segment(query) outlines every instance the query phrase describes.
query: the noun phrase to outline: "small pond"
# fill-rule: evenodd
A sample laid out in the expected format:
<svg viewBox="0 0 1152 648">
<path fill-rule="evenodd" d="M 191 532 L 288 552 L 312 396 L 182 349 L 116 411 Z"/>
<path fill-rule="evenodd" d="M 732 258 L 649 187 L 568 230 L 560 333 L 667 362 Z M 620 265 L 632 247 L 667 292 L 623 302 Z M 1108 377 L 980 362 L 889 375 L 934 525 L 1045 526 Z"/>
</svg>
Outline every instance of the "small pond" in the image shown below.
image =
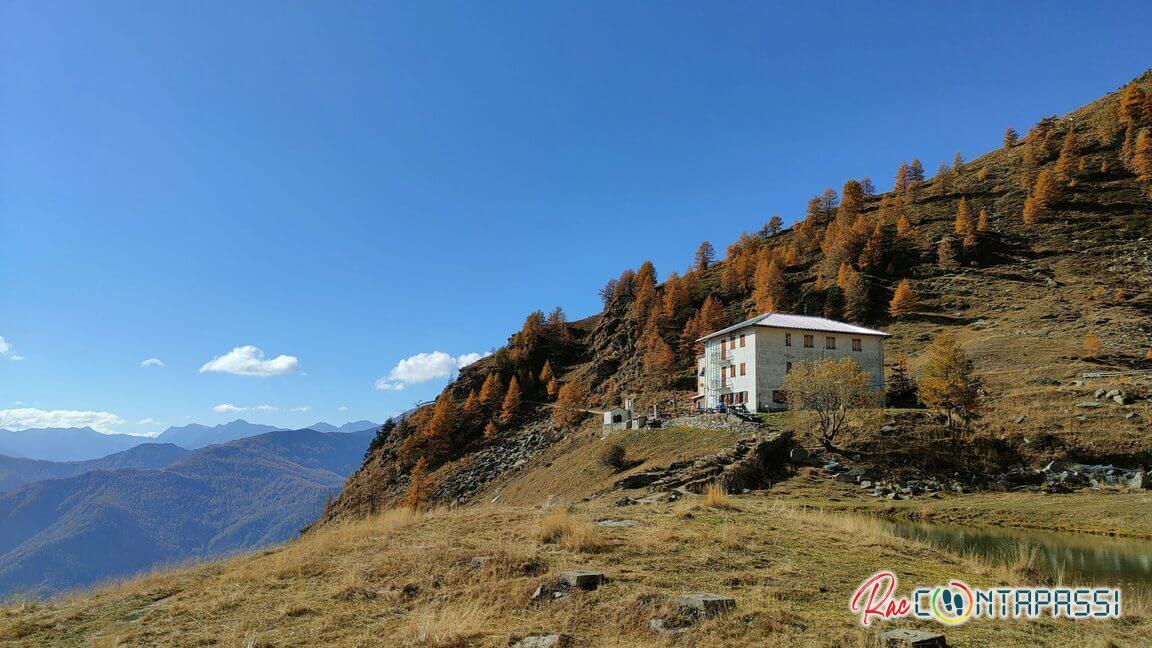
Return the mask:
<svg viewBox="0 0 1152 648">
<path fill-rule="evenodd" d="M 992 562 L 1008 562 L 1027 556 L 1033 567 L 1043 573 L 1067 583 L 1087 583 L 1104 586 L 1117 586 L 1144 592 L 1152 592 L 1152 540 L 1125 539 L 1074 533 L 992 527 L 977 527 L 925 522 L 893 521 L 891 525 L 896 535 L 962 553 L 978 556 Z"/>
</svg>

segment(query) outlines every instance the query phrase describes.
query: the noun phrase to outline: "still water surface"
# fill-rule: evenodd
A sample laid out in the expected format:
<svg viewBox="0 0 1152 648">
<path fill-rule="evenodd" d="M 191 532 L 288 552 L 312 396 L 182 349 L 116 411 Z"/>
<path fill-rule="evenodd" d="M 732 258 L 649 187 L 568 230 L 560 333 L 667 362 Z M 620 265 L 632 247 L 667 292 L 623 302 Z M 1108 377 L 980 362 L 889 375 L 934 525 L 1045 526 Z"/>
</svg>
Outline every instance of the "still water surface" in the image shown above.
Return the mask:
<svg viewBox="0 0 1152 648">
<path fill-rule="evenodd" d="M 890 524 L 897 535 L 952 550 L 979 556 L 993 562 L 1010 560 L 1028 555 L 1034 568 L 1065 583 L 1080 583 L 1129 588 L 1152 592 L 1152 540 L 1121 539 L 1083 534 L 1033 530 L 977 527 L 925 522 L 895 521 Z"/>
</svg>

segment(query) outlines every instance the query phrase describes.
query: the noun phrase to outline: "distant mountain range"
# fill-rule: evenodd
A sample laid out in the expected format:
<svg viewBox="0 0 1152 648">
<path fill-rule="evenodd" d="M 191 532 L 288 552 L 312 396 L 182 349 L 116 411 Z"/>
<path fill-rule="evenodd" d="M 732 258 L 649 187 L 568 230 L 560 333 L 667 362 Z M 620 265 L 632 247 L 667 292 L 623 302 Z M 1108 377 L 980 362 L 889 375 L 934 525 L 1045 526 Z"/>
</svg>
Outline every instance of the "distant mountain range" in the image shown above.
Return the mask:
<svg viewBox="0 0 1152 648">
<path fill-rule="evenodd" d="M 146 570 L 155 565 L 219 555 L 287 540 L 319 515 L 327 499 L 339 490 L 346 476 L 359 467 L 375 426 L 371 424 L 366 430 L 350 433 L 318 432 L 310 429 L 273 431 L 193 451 L 162 469 L 96 469 L 71 477 L 33 482 L 0 495 L 0 599 L 17 592 L 44 595 Z M 149 443 L 138 455 L 157 455 L 147 461 L 163 461 L 160 455 L 179 452 L 166 445 Z M 105 458 L 106 465 L 128 465 L 134 455 Z M 205 439 L 200 429 L 187 438 Z"/>
<path fill-rule="evenodd" d="M 143 443 L 132 448 L 97 459 L 84 461 L 58 462 L 35 459 L 16 458 L 0 455 L 0 492 L 13 490 L 27 483 L 49 479 L 59 479 L 71 477 L 96 470 L 149 469 L 163 468 L 187 456 L 192 451 L 170 443 Z"/>
<path fill-rule="evenodd" d="M 37 428 L 15 431 L 0 429 L 0 454 L 15 458 L 35 459 L 62 462 L 86 461 L 108 456 L 145 443 L 171 443 L 187 449 L 195 449 L 248 437 L 285 428 L 251 423 L 240 419 L 215 426 L 195 424 L 169 428 L 155 438 L 123 434 L 103 434 L 88 427 L 78 428 Z M 308 427 L 320 432 L 356 432 L 376 427 L 375 423 L 363 420 L 336 426 L 321 422 Z"/>
<path fill-rule="evenodd" d="M 320 432 L 338 432 L 347 433 L 358 432 L 379 427 L 380 425 L 367 420 L 350 422 L 340 426 L 335 426 L 325 422 L 318 422 L 308 426 L 307 429 L 311 429 Z"/>
</svg>

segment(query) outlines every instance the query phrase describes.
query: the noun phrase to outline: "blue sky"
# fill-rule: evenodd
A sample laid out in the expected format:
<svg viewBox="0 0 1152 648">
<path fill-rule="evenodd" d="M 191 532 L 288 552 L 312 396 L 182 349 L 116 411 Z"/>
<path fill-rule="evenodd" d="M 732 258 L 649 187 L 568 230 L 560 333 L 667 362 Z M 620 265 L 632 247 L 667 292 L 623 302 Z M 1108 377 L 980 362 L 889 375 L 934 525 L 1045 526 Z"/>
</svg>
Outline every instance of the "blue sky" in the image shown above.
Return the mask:
<svg viewBox="0 0 1152 648">
<path fill-rule="evenodd" d="M 901 160 L 919 157 L 930 171 L 958 150 L 970 158 L 997 146 L 1005 126 L 1025 130 L 1041 116 L 1065 112 L 1118 87 L 1152 64 L 1146 3 L 850 3 L 526 2 L 39 2 L 0 2 L 0 421 L 13 428 L 37 422 L 94 422 L 103 430 L 154 434 L 169 425 L 243 418 L 283 426 L 386 416 L 436 394 L 459 357 L 499 347 L 528 311 L 562 305 L 573 320 L 598 310 L 596 290 L 606 279 L 651 257 L 661 275 L 687 265 L 698 242 L 709 238 L 720 248 L 777 212 L 789 221 L 802 213 L 808 197 L 851 177 L 870 176 L 884 190 Z"/>
</svg>

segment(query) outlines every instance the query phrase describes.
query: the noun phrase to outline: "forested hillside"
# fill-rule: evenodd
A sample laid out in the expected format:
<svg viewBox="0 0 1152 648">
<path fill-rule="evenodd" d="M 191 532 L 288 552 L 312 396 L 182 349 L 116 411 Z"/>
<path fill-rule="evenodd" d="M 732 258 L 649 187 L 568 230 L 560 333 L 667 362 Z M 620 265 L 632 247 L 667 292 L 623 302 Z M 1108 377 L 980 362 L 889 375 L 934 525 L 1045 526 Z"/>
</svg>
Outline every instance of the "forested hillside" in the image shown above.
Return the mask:
<svg viewBox="0 0 1152 648">
<path fill-rule="evenodd" d="M 361 515 L 407 498 L 411 504 L 448 497 L 459 474 L 500 476 L 500 456 L 530 454 L 569 434 L 584 416 L 580 408 L 615 404 L 630 393 L 643 405 L 684 402 L 693 386 L 694 340 L 705 333 L 769 310 L 814 314 L 881 327 L 893 334 L 887 354 L 899 371 L 917 374 L 930 341 L 943 331 L 955 334 L 985 384 L 968 432 L 996 443 L 998 456 L 1021 464 L 1059 456 L 1140 462 L 1152 455 L 1143 415 L 1120 409 L 1075 410 L 1075 379 L 1085 371 L 1152 369 L 1152 77 L 1147 73 L 1121 89 L 1065 116 L 1043 118 L 1023 136 L 1008 128 L 1001 148 L 967 161 L 959 152 L 930 175 L 912 150 L 907 161 L 895 161 L 892 191 L 878 193 L 873 178 L 841 180 L 812 198 L 790 229 L 780 215 L 752 224 L 719 254 L 714 243 L 702 242 L 688 270 L 661 275 L 648 261 L 625 271 L 601 289 L 605 310 L 593 317 L 570 324 L 560 309 L 533 312 L 499 352 L 464 369 L 434 403 L 377 436 L 372 453 L 321 520 Z"/>
</svg>

